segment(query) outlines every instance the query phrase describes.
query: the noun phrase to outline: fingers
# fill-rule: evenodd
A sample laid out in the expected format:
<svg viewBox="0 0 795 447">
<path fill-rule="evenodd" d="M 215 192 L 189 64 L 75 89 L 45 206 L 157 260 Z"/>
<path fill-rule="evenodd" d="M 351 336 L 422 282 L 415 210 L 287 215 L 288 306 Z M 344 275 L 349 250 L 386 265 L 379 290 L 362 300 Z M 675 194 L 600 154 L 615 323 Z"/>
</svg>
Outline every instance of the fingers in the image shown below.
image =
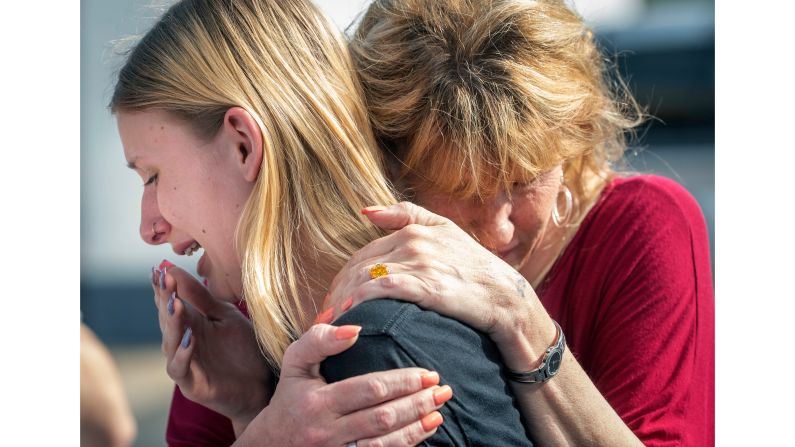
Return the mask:
<svg viewBox="0 0 795 447">
<path fill-rule="evenodd" d="M 398 430 L 377 438 L 359 439 L 356 444 L 357 447 L 369 447 L 373 446 L 394 447 L 416 446 L 417 445 L 435 434 L 438 428 L 444 421 L 442 415 L 438 411 L 434 411 L 418 421 L 412 423 Z"/>
<path fill-rule="evenodd" d="M 438 384 L 439 380 L 438 373 L 428 371 L 422 368 L 404 368 L 387 371 L 376 372 L 353 377 L 327 385 L 321 391 L 328 403 L 331 410 L 339 414 L 346 414 L 409 395 Z"/>
<path fill-rule="evenodd" d="M 187 327 L 180 333 L 176 333 L 179 338 L 179 343 L 174 354 L 167 363 L 167 372 L 170 378 L 180 385 L 184 382 L 190 372 L 190 364 L 196 344 L 195 337 L 191 328 Z"/>
<path fill-rule="evenodd" d="M 369 440 L 375 445 L 375 438 L 395 443 L 386 445 L 414 445 L 431 434 L 439 424 L 433 424 L 434 418 L 426 419 L 453 397 L 453 392 L 449 385 L 438 386 L 439 374 L 418 368 L 406 368 L 398 370 L 367 374 L 324 386 L 321 391 L 328 408 L 343 415 L 337 422 L 339 428 L 335 430 L 350 438 Z M 374 406 L 369 404 L 380 401 L 384 402 Z"/>
<path fill-rule="evenodd" d="M 340 426 L 357 433 L 358 439 L 387 435 L 392 432 L 422 420 L 426 416 L 438 409 L 452 398 L 452 389 L 446 385 L 442 387 L 435 386 L 412 395 L 381 404 L 375 407 L 364 409 L 341 418 L 338 422 Z"/>
<path fill-rule="evenodd" d="M 352 325 L 338 327 L 325 324 L 315 324 L 297 340 L 290 345 L 286 351 L 283 358 L 281 376 L 283 378 L 291 377 L 314 378 L 320 378 L 319 369 L 319 364 L 328 357 L 339 353 L 351 347 L 357 339 L 361 327 Z"/>
<path fill-rule="evenodd" d="M 385 255 L 404 243 L 406 239 L 411 240 L 431 236 L 423 227 L 450 224 L 450 220 L 431 212 L 410 202 L 402 202 L 385 208 L 381 207 L 368 207 L 361 211 L 375 224 L 384 229 L 391 230 L 403 230 L 403 231 L 390 234 L 371 242 L 355 253 L 351 259 L 351 264 L 357 264 L 366 259 Z"/>
<path fill-rule="evenodd" d="M 350 295 L 351 302 L 347 309 L 340 308 L 340 314 L 361 303 L 370 299 L 387 297 L 414 303 L 425 309 L 437 310 L 440 306 L 432 304 L 438 296 L 437 291 L 431 288 L 428 284 L 412 274 L 390 273 L 389 275 L 364 282 L 355 288 Z"/>
<path fill-rule="evenodd" d="M 398 230 L 409 225 L 414 224 L 429 226 L 445 224 L 447 219 L 410 202 L 402 202 L 385 208 L 379 207 L 369 207 L 362 210 L 362 213 L 368 217 L 375 225 L 387 230 Z"/>
<path fill-rule="evenodd" d="M 173 278 L 177 295 L 182 299 L 188 302 L 204 315 L 212 318 L 220 309 L 222 302 L 216 300 L 202 284 L 193 276 L 177 266 L 173 266 L 167 270 L 166 280 L 166 284 L 170 285 L 169 279 Z"/>
<path fill-rule="evenodd" d="M 163 352 L 169 362 L 175 354 L 181 343 L 183 334 L 187 327 L 197 326 L 194 323 L 198 314 L 194 315 L 195 311 L 184 304 L 173 292 L 166 307 L 173 309 L 173 314 L 166 313 L 165 322 L 163 330 L 163 337 L 162 346 Z"/>
</svg>

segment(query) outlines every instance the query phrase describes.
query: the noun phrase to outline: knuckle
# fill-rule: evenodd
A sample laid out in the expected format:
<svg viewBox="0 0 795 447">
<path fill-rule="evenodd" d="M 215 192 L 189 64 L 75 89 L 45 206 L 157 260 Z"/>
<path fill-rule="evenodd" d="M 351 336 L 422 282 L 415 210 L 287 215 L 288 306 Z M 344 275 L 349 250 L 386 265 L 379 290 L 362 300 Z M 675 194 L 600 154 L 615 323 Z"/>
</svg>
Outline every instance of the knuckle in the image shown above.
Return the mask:
<svg viewBox="0 0 795 447">
<path fill-rule="evenodd" d="M 175 367 L 173 364 L 173 362 L 169 362 L 166 367 L 166 371 L 168 376 L 173 380 L 177 380 L 176 374 Z"/>
<path fill-rule="evenodd" d="M 379 281 L 382 287 L 387 288 L 393 288 L 397 287 L 400 283 L 399 278 L 393 275 L 388 275 L 383 277 L 379 278 Z"/>
<path fill-rule="evenodd" d="M 370 268 L 374 265 L 372 264 L 368 265 L 362 265 L 359 269 L 359 277 L 361 278 L 365 278 L 365 280 L 369 280 L 371 279 L 370 272 Z"/>
<path fill-rule="evenodd" d="M 401 440 L 403 445 L 408 446 L 413 446 L 418 444 L 424 437 L 424 432 L 420 432 L 420 426 L 417 424 L 412 424 L 412 425 L 401 431 Z"/>
<path fill-rule="evenodd" d="M 322 343 L 323 339 L 324 331 L 322 326 L 318 325 L 313 325 L 307 333 L 308 337 L 307 336 L 308 341 L 312 343 L 313 345 L 318 346 Z"/>
<path fill-rule="evenodd" d="M 407 255 L 412 258 L 422 254 L 423 250 L 423 244 L 415 239 L 412 239 L 402 245 L 402 251 Z"/>
<path fill-rule="evenodd" d="M 380 407 L 374 410 L 373 419 L 373 423 L 380 431 L 385 433 L 391 431 L 395 426 L 397 422 L 397 416 L 396 411 L 389 407 Z"/>
<path fill-rule="evenodd" d="M 435 273 L 439 270 L 431 267 L 431 262 L 423 258 L 419 258 L 414 261 L 414 268 L 419 271 Z"/>
<path fill-rule="evenodd" d="M 432 393 L 424 393 L 417 396 L 414 400 L 414 404 L 412 408 L 415 412 L 415 416 L 419 418 L 430 413 L 436 409 L 437 407 Z"/>
<path fill-rule="evenodd" d="M 420 238 L 425 236 L 426 230 L 425 226 L 418 224 L 409 224 L 401 230 L 404 234 L 410 238 Z"/>
<path fill-rule="evenodd" d="M 387 398 L 389 393 L 388 387 L 384 383 L 379 380 L 375 378 L 369 378 L 367 382 L 367 387 L 372 397 L 376 400 L 381 401 Z"/>
<path fill-rule="evenodd" d="M 385 442 L 380 438 L 375 438 L 377 439 L 372 439 L 364 441 L 360 441 L 357 443 L 357 447 L 385 447 Z"/>
<path fill-rule="evenodd" d="M 305 445 L 309 447 L 320 446 L 326 445 L 329 437 L 327 430 L 317 427 L 306 427 L 303 432 L 303 436 L 302 445 Z"/>
<path fill-rule="evenodd" d="M 402 210 L 406 212 L 410 212 L 415 205 L 411 202 L 407 201 L 402 201 L 395 205 L 395 206 Z"/>
</svg>

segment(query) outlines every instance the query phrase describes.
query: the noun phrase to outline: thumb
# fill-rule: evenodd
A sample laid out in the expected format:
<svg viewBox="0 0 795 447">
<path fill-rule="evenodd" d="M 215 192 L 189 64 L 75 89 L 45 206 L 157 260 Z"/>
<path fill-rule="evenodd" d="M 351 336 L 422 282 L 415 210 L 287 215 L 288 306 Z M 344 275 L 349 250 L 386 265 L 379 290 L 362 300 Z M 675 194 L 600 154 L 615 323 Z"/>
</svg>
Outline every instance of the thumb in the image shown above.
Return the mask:
<svg viewBox="0 0 795 447">
<path fill-rule="evenodd" d="M 320 378 L 320 363 L 328 357 L 338 354 L 348 349 L 356 342 L 361 326 L 349 325 L 338 327 L 326 324 L 315 324 L 297 340 L 288 347 L 284 354 L 280 376 L 283 378 L 288 377 L 307 377 Z"/>
<path fill-rule="evenodd" d="M 388 207 L 378 206 L 373 206 L 362 209 L 362 214 L 366 215 L 371 221 L 374 224 L 385 230 L 398 230 L 406 226 L 413 224 L 417 224 L 427 226 L 441 225 L 446 223 L 447 219 L 431 212 L 422 207 L 410 202 L 405 201 Z"/>
</svg>

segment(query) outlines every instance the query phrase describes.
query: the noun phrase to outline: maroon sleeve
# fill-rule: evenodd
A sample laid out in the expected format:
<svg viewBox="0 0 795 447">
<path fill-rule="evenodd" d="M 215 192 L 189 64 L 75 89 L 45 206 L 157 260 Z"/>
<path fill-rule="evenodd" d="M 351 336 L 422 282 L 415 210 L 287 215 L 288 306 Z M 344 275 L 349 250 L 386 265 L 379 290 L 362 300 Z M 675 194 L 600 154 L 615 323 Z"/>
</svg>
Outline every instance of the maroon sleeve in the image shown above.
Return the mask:
<svg viewBox="0 0 795 447">
<path fill-rule="evenodd" d="M 594 262 L 605 266 L 599 286 L 600 292 L 598 311 L 591 315 L 594 335 L 587 349 L 587 370 L 598 389 L 637 436 L 648 446 L 714 445 L 714 302 L 707 232 L 703 217 L 697 203 L 685 189 L 671 180 L 652 176 L 643 176 L 617 186 L 601 212 L 606 216 L 601 250 L 595 250 Z"/>
<path fill-rule="evenodd" d="M 236 439 L 231 421 L 226 417 L 186 398 L 181 392 L 178 386 L 175 386 L 166 431 L 166 441 L 169 447 L 189 447 L 200 446 L 211 447 L 230 446 Z M 245 303 L 242 299 L 237 305 L 239 309 L 245 316 L 249 317 Z"/>
<path fill-rule="evenodd" d="M 191 447 L 198 446 L 213 447 L 230 446 L 236 439 L 231 422 L 228 418 L 188 399 L 181 392 L 178 386 L 175 386 L 166 431 L 166 437 L 167 445 L 171 447 Z"/>
</svg>

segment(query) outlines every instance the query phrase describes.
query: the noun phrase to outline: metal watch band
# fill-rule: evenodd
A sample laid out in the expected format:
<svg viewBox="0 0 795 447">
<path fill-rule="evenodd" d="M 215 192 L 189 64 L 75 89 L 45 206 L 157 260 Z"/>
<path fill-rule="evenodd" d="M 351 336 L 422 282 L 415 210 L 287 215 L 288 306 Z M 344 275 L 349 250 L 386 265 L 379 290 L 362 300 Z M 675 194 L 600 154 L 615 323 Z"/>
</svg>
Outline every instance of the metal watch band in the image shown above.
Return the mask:
<svg viewBox="0 0 795 447">
<path fill-rule="evenodd" d="M 557 322 L 553 320 L 558 333 L 557 341 L 546 350 L 540 366 L 534 370 L 519 372 L 507 369 L 507 377 L 511 380 L 523 383 L 542 383 L 547 381 L 558 373 L 559 363 L 552 370 L 549 363 L 553 355 L 559 355 L 558 362 L 562 361 L 562 357 L 565 350 L 565 337 L 561 328 Z"/>
</svg>

